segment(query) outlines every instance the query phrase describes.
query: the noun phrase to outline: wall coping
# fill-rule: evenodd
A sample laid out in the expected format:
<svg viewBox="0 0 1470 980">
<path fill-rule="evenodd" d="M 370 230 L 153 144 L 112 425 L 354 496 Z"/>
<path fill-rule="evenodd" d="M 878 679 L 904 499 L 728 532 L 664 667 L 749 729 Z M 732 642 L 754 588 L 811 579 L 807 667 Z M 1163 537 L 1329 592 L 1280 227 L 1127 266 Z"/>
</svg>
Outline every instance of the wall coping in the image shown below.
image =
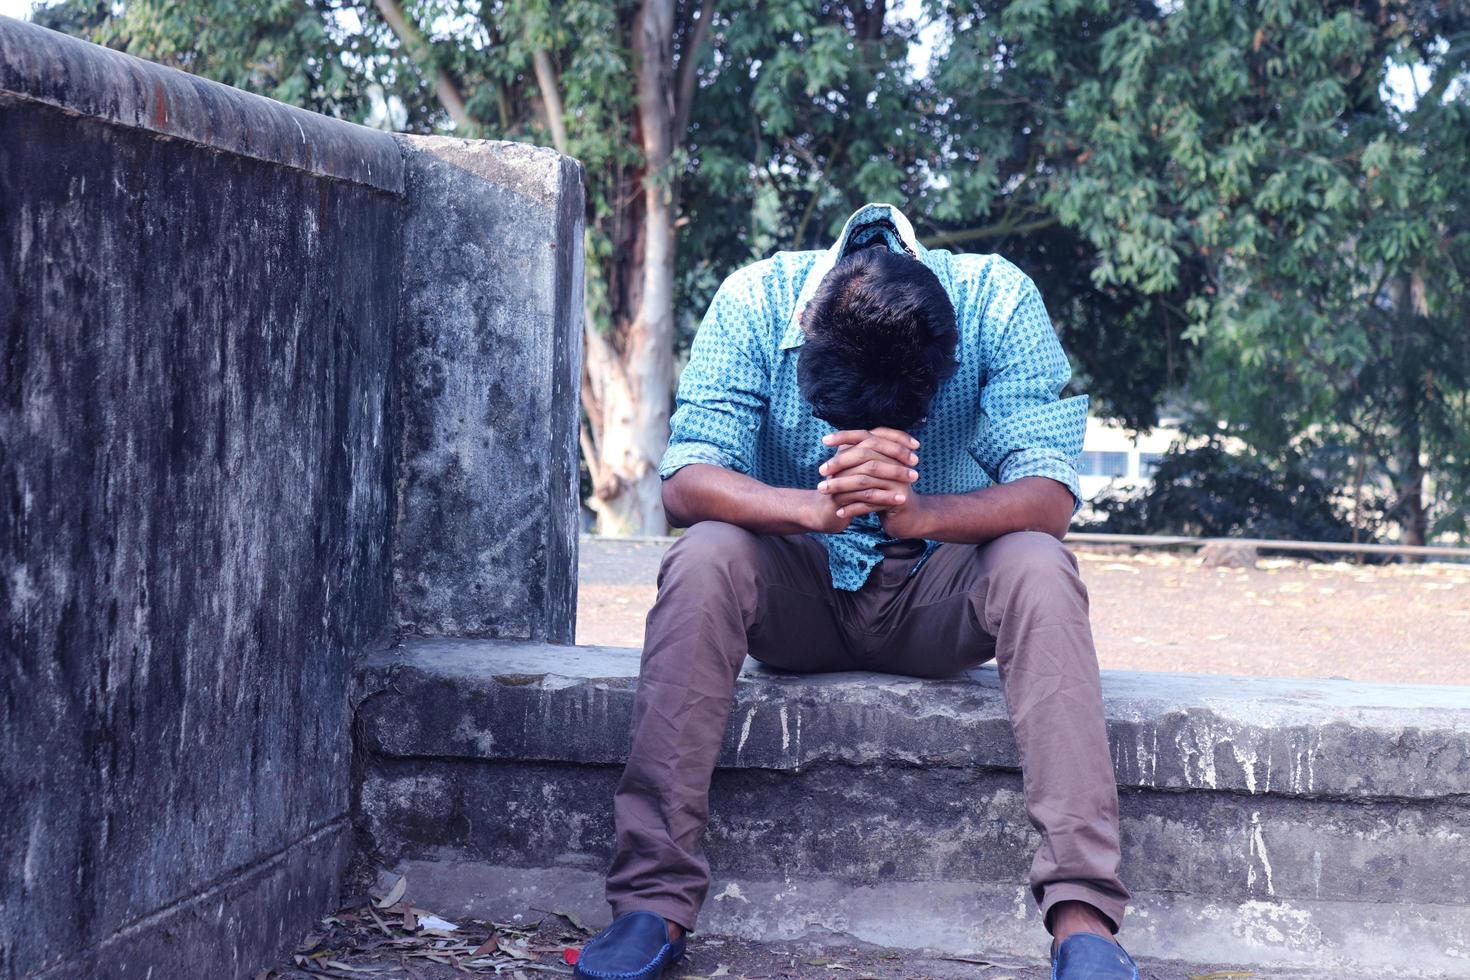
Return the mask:
<svg viewBox="0 0 1470 980">
<path fill-rule="evenodd" d="M 403 194 L 403 160 L 395 139 L 388 133 L 300 109 L 16 19 L 0 16 L 0 96 L 49 105 L 70 113 L 197 144 L 224 152 L 367 186 L 398 195 Z"/>
</svg>

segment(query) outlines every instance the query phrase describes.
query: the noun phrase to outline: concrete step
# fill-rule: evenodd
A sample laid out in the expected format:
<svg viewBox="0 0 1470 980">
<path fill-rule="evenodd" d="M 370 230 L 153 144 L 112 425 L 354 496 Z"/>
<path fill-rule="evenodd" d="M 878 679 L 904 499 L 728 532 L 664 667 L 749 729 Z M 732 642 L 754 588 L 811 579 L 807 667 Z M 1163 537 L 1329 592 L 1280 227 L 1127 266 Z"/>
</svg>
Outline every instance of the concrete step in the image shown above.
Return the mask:
<svg viewBox="0 0 1470 980">
<path fill-rule="evenodd" d="M 1166 960 L 1231 962 L 1267 967 L 1470 976 L 1470 864 L 1463 859 L 1470 828 L 1470 688 L 1104 671 L 1103 685 L 1123 819 L 1124 875 L 1135 896 L 1121 939 L 1137 955 Z M 993 665 L 944 682 L 875 674 L 777 675 L 751 663 L 743 673 L 712 796 L 713 817 L 705 845 L 717 878 L 700 923 L 705 930 L 772 942 L 829 933 L 884 946 L 1029 955 L 1046 940 L 1024 882 L 1037 837 L 1024 813 L 1017 757 Z M 376 656 L 361 671 L 359 821 L 379 866 L 410 875 L 417 895 L 443 909 L 491 917 L 534 907 L 563 909 L 603 923 L 602 879 L 611 845 L 610 799 L 626 749 L 638 650 L 456 640 L 415 642 Z"/>
</svg>

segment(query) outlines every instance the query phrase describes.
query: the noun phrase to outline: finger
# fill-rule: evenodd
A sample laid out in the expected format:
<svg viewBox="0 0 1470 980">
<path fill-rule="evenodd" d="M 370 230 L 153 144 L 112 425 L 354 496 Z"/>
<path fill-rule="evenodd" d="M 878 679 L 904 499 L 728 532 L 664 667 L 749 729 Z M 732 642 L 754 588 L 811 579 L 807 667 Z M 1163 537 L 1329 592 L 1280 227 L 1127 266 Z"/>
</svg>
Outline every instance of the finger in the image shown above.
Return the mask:
<svg viewBox="0 0 1470 980">
<path fill-rule="evenodd" d="M 824 444 L 831 446 L 857 444 L 869 437 L 870 433 L 868 429 L 856 429 L 852 430 L 842 430 L 822 436 L 822 440 Z"/>
<path fill-rule="evenodd" d="M 888 437 L 872 434 L 868 439 L 858 445 L 858 448 L 868 448 L 900 463 L 909 464 L 917 461 L 917 455 L 904 443 Z"/>
<path fill-rule="evenodd" d="M 900 506 L 907 501 L 908 495 L 903 491 L 885 487 L 878 487 L 850 491 L 834 495 L 833 502 L 839 507 L 846 507 L 853 504 L 866 504 L 884 508 Z"/>
<path fill-rule="evenodd" d="M 884 510 L 883 506 L 862 502 L 856 502 L 843 506 L 837 510 L 837 516 L 844 518 L 853 518 L 869 513 L 874 513 Z"/>
<path fill-rule="evenodd" d="M 912 449 L 917 449 L 920 444 L 919 440 L 903 430 L 880 426 L 869 430 L 873 435 L 886 438 Z"/>
<path fill-rule="evenodd" d="M 834 476 L 841 471 L 871 460 L 883 462 L 894 462 L 900 465 L 912 466 L 918 464 L 918 456 L 910 451 L 889 440 L 879 440 L 875 439 L 863 444 L 843 447 L 831 458 L 819 466 L 819 472 L 827 476 Z"/>
<path fill-rule="evenodd" d="M 867 445 L 851 447 L 845 447 L 818 467 L 819 473 L 829 478 L 854 469 L 864 472 L 876 473 L 879 466 L 896 468 L 891 471 L 893 479 L 902 479 L 902 473 L 918 463 L 918 457 L 911 453 L 904 453 L 900 459 Z M 873 464 L 866 469 L 860 469 L 868 464 Z"/>
<path fill-rule="evenodd" d="M 856 444 L 874 436 L 891 441 L 905 448 L 916 449 L 920 446 L 919 440 L 902 430 L 891 427 L 880 426 L 869 429 L 840 430 L 823 436 L 823 443 L 830 446 Z"/>
<path fill-rule="evenodd" d="M 841 446 L 851 448 L 870 448 L 900 462 L 916 461 L 917 458 L 906 443 L 884 435 L 880 435 L 874 432 L 869 432 L 866 438 L 853 442 L 843 442 Z M 839 452 L 843 451 L 840 447 Z"/>
<path fill-rule="evenodd" d="M 880 456 L 855 465 L 846 469 L 844 475 L 864 475 L 905 485 L 916 481 L 919 477 L 917 470 L 894 462 L 890 458 Z"/>
<path fill-rule="evenodd" d="M 819 492 L 835 496 L 867 489 L 879 489 L 891 492 L 905 493 L 908 488 L 908 481 L 884 480 L 867 474 L 848 471 L 845 475 L 822 481 L 818 484 Z"/>
</svg>

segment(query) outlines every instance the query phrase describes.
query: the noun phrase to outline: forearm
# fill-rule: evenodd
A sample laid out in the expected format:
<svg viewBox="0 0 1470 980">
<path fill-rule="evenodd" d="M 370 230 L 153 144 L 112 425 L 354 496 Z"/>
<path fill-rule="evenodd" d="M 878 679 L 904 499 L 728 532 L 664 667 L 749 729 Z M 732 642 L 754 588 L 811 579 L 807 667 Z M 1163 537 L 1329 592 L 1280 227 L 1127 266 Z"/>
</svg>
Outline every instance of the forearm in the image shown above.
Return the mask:
<svg viewBox="0 0 1470 980">
<path fill-rule="evenodd" d="M 1074 498 L 1064 485 L 1047 477 L 1035 476 L 995 485 L 962 494 L 924 495 L 921 500 L 925 516 L 923 538 L 960 543 L 983 543 L 1007 533 L 1023 530 L 1042 531 L 1060 539 L 1064 538 L 1071 520 Z"/>
<path fill-rule="evenodd" d="M 682 467 L 662 483 L 662 498 L 667 519 L 675 527 L 686 527 L 703 520 L 715 520 L 738 525 L 758 534 L 793 534 L 811 530 L 812 492 L 798 488 L 772 487 L 754 478 L 717 465 L 702 463 L 691 463 Z"/>
</svg>

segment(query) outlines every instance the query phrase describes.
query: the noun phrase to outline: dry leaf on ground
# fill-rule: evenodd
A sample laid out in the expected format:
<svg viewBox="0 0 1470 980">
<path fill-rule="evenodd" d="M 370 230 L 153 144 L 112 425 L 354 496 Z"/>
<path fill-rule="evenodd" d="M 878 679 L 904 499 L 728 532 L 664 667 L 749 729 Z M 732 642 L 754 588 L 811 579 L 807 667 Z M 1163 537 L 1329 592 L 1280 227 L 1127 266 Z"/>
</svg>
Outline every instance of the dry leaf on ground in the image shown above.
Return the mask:
<svg viewBox="0 0 1470 980">
<path fill-rule="evenodd" d="M 378 908 L 385 909 L 398 903 L 405 893 L 407 888 L 407 881 L 406 876 L 400 876 L 396 883 L 392 886 L 387 894 L 380 900 L 376 903 Z"/>
</svg>

